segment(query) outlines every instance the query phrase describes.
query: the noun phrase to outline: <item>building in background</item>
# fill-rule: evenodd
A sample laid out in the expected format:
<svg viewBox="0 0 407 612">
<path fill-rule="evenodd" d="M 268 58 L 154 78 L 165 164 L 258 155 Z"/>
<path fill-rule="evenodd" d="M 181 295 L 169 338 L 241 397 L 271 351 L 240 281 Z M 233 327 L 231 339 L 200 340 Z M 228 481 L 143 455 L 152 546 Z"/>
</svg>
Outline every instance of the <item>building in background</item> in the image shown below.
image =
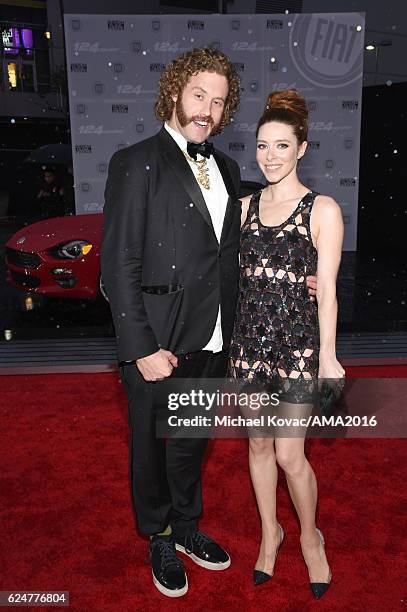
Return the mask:
<svg viewBox="0 0 407 612">
<path fill-rule="evenodd" d="M 57 66 L 53 64 L 53 45 L 52 34 L 48 23 L 47 4 L 44 0 L 0 0 L 0 43 L 1 63 L 0 86 L 1 90 L 0 107 L 0 116 L 31 117 L 47 115 L 47 118 L 59 118 L 67 112 L 65 96 L 64 62 L 60 61 Z"/>
<path fill-rule="evenodd" d="M 35 176 L 22 166 L 25 157 L 40 145 L 48 143 L 69 142 L 69 116 L 67 104 L 66 75 L 64 61 L 57 66 L 53 65 L 52 40 L 48 22 L 47 5 L 46 0 L 0 0 L 0 125 L 1 129 L 0 156 L 0 217 L 28 209 L 31 191 L 36 188 Z"/>
</svg>

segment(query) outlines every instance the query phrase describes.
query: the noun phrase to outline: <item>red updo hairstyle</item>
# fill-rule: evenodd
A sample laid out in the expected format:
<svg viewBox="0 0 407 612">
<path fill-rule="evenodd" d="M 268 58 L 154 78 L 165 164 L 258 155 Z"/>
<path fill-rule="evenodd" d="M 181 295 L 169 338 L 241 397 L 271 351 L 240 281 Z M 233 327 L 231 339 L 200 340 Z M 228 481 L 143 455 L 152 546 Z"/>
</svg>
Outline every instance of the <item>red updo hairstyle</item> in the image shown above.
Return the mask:
<svg viewBox="0 0 407 612">
<path fill-rule="evenodd" d="M 293 127 L 293 131 L 297 139 L 298 145 L 300 145 L 307 140 L 308 130 L 308 109 L 304 98 L 295 90 L 285 90 L 271 93 L 268 97 L 265 109 L 258 123 L 256 131 L 256 139 L 261 126 L 272 121 L 277 121 L 289 125 Z"/>
</svg>

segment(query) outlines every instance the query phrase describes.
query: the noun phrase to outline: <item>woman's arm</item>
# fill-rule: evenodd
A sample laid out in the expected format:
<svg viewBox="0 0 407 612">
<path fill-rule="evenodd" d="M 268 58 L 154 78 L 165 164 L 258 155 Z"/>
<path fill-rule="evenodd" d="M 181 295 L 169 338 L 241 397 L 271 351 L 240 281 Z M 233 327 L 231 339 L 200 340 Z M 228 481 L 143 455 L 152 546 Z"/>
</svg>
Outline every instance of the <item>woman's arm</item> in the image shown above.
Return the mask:
<svg viewBox="0 0 407 612">
<path fill-rule="evenodd" d="M 252 195 L 250 195 L 240 199 L 241 203 L 241 227 L 242 227 L 246 219 L 249 206 Z"/>
<path fill-rule="evenodd" d="M 341 378 L 344 374 L 344 370 L 336 358 L 336 337 L 337 315 L 336 280 L 341 258 L 344 230 L 341 209 L 334 199 L 326 196 L 318 196 L 315 201 L 314 208 L 311 215 L 312 223 L 311 229 L 316 245 L 318 256 L 317 276 L 318 280 L 317 292 L 318 311 L 320 334 L 319 378 Z"/>
</svg>

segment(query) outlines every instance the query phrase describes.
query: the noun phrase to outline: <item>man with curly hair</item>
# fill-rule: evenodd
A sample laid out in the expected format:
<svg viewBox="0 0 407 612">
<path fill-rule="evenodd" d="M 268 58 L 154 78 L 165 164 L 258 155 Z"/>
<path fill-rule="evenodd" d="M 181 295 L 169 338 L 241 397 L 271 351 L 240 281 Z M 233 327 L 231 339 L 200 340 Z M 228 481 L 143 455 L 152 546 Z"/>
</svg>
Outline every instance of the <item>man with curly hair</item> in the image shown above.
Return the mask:
<svg viewBox="0 0 407 612">
<path fill-rule="evenodd" d="M 230 121 L 239 104 L 240 87 L 239 78 L 228 58 L 220 51 L 210 48 L 191 50 L 168 64 L 160 79 L 156 116 L 165 124 L 155 136 L 115 153 L 111 159 L 105 194 L 105 218 L 101 265 L 103 278 L 109 299 L 117 338 L 121 377 L 129 399 L 131 489 L 139 531 L 150 538 L 150 554 L 154 584 L 161 593 L 171 597 L 183 596 L 189 588 L 185 570 L 176 550 L 186 553 L 199 565 L 212 570 L 226 569 L 230 564 L 229 554 L 210 537 L 199 531 L 197 522 L 202 510 L 201 489 L 201 465 L 208 440 L 170 438 L 166 442 L 156 437 L 155 429 L 160 381 L 168 377 L 187 378 L 222 378 L 227 371 L 227 353 L 234 321 L 238 284 L 238 256 L 240 225 L 240 174 L 237 162 L 214 148 L 205 139 L 221 131 Z"/>
</svg>

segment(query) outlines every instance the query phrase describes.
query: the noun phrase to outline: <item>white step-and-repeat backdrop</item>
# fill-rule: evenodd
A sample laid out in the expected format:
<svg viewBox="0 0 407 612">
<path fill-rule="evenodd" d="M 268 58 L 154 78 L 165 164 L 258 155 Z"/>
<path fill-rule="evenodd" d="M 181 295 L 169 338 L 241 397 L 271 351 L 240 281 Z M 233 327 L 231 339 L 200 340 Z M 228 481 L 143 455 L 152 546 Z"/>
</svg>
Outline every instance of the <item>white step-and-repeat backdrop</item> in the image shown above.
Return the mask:
<svg viewBox="0 0 407 612">
<path fill-rule="evenodd" d="M 161 127 L 154 117 L 157 83 L 165 64 L 184 51 L 194 47 L 211 46 L 219 48 L 230 57 L 241 77 L 243 90 L 240 109 L 233 122 L 222 135 L 215 137 L 215 145 L 235 158 L 240 165 L 243 180 L 262 181 L 255 159 L 255 128 L 268 94 L 273 91 L 294 88 L 306 98 L 309 109 L 309 147 L 300 167 L 300 175 L 305 184 L 311 188 L 334 197 L 341 205 L 346 226 L 345 250 L 356 250 L 362 78 L 364 39 L 364 16 L 358 13 L 324 14 L 244 15 L 65 15 L 65 27 L 75 185 L 76 213 L 81 214 L 102 212 L 109 159 L 115 151 L 153 135 Z"/>
</svg>

